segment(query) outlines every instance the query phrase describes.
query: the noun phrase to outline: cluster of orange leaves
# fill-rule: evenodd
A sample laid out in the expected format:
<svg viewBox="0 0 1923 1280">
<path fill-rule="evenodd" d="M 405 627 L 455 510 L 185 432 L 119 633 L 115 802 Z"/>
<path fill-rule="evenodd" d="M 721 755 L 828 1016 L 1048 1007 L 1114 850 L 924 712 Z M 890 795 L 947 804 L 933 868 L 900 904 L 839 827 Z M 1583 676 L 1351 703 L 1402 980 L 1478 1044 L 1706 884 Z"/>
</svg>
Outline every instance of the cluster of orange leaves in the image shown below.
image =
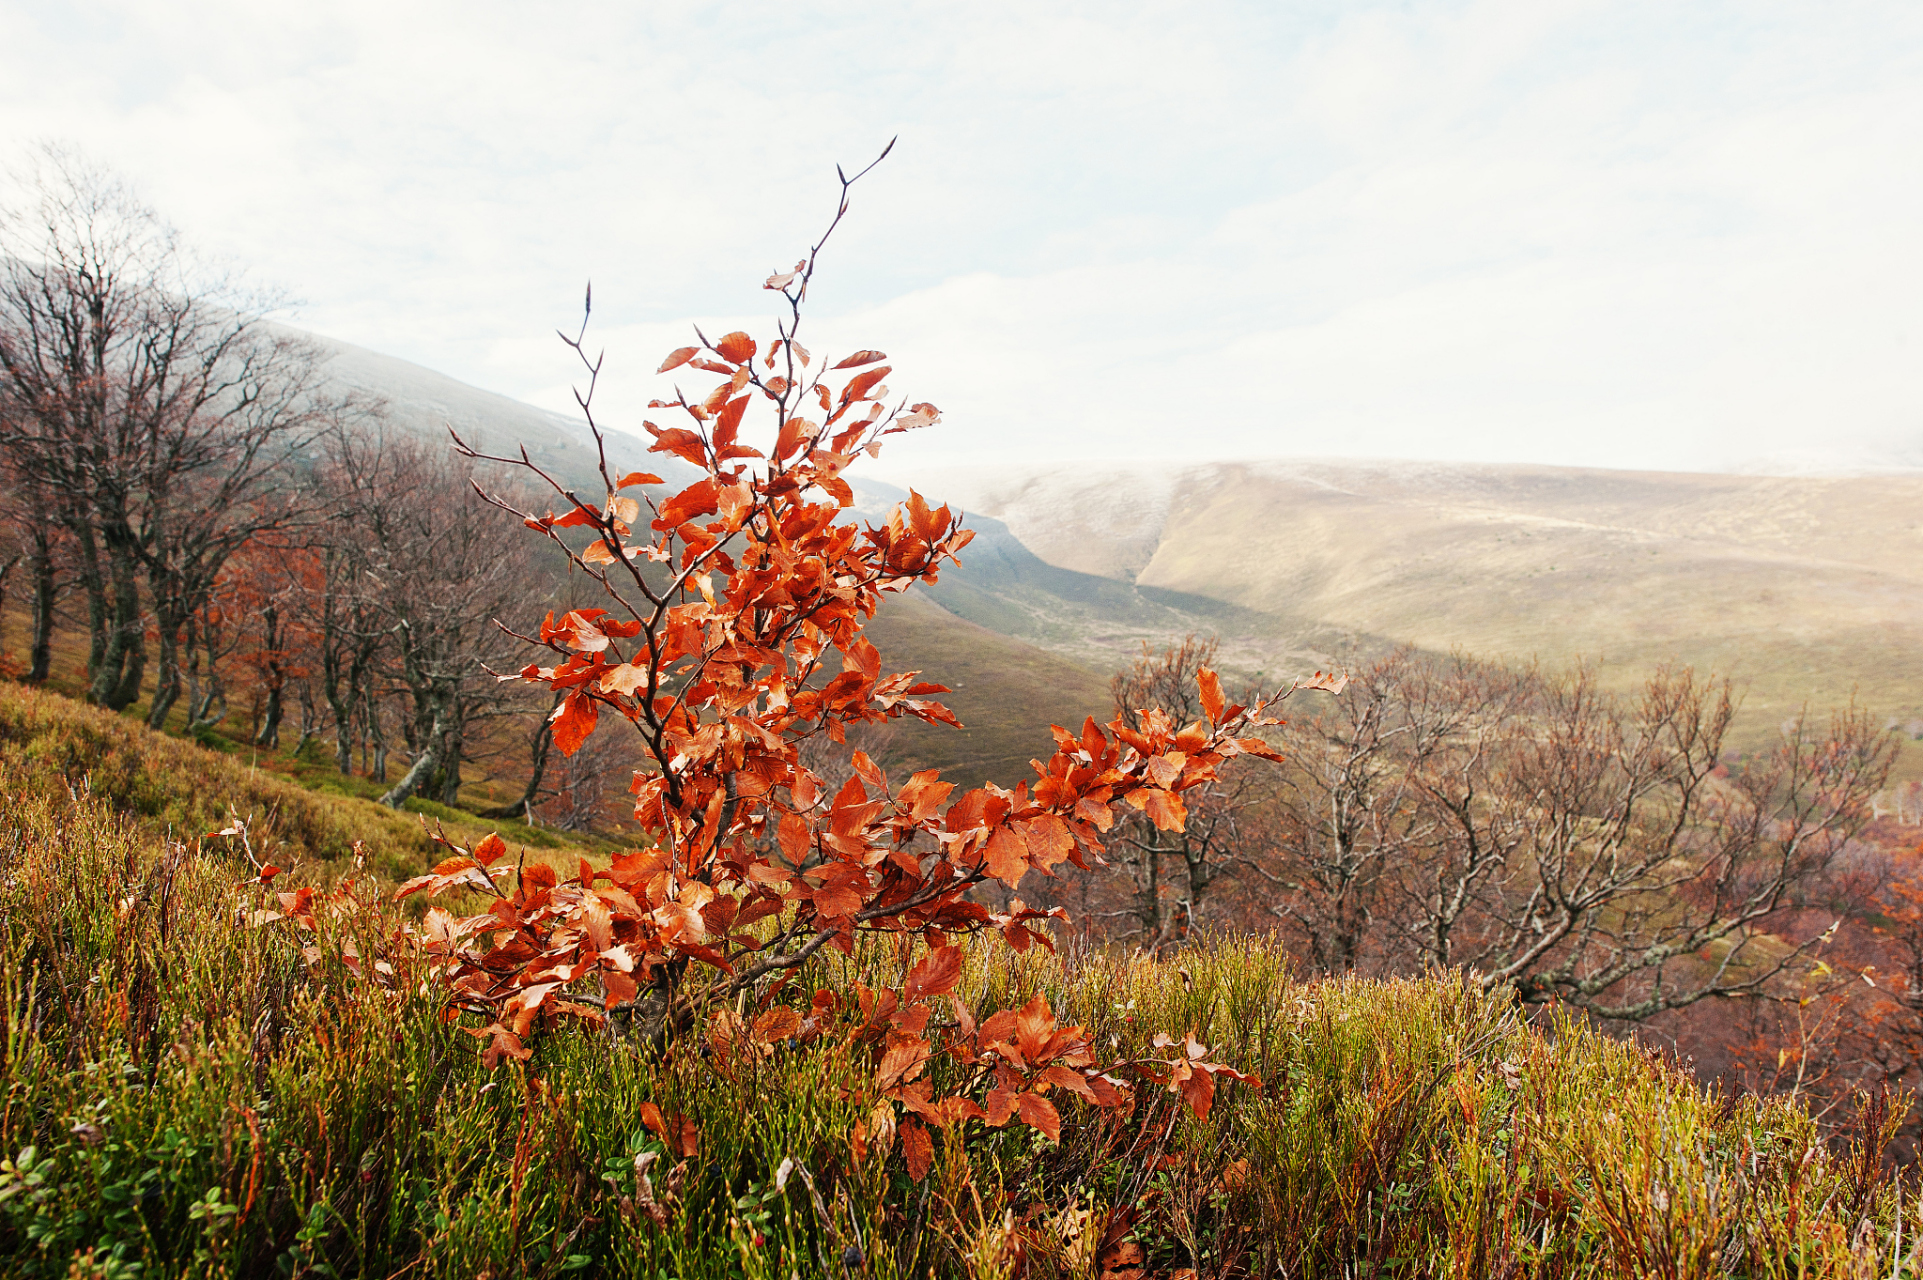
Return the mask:
<svg viewBox="0 0 1923 1280">
<path fill-rule="evenodd" d="M 646 424 L 656 451 L 695 469 L 677 490 L 652 473 L 604 474 L 608 493 L 589 503 L 549 478 L 565 509 L 536 514 L 490 497 L 558 545 L 611 606 L 550 614 L 528 639 L 554 656 L 517 674 L 563 695 L 551 719 L 557 746 L 571 755 L 609 714 L 638 730 L 651 762 L 634 776 L 635 816 L 653 844 L 564 878 L 547 867 L 526 866 L 507 889 L 506 848 L 493 836 L 402 886 L 401 895 L 472 888 L 490 895 L 487 912 L 463 918 L 433 909 L 420 933 L 457 1007 L 486 1017 L 487 1061 L 527 1057 L 530 1032 L 561 1019 L 597 1020 L 637 1003 L 674 1032 L 695 1007 L 730 1007 L 742 992 L 761 996 L 825 945 L 852 952 L 857 931 L 919 936 L 930 950 L 899 991 L 862 992 L 858 1038 L 874 1047 L 882 1094 L 938 1128 L 970 1117 L 1001 1125 L 1014 1117 L 1055 1136 L 1060 1120 L 1045 1092 L 1059 1088 L 1098 1105 L 1116 1105 L 1127 1093 L 1100 1069 L 1080 1028 L 1057 1028 L 1044 1000 L 979 1022 L 955 1000 L 955 1027 L 937 1043 L 926 1036 L 934 998 L 950 992 L 961 969 L 955 936 L 994 932 L 1017 949 L 1048 940 L 1044 913 L 1020 904 L 998 913 L 974 899 L 977 886 L 1098 865 L 1119 805 L 1170 831 L 1185 823 L 1183 795 L 1240 754 L 1277 758 L 1256 731 L 1275 700 L 1229 704 L 1213 671 L 1200 674 L 1205 720 L 1183 726 L 1152 710 L 1137 723 L 1054 730 L 1055 750 L 1012 790 L 992 784 L 960 793 L 931 769 L 894 784 L 866 754 L 853 752 L 853 777 L 831 793 L 801 758 L 805 741 L 900 717 L 956 725 L 939 685 L 887 670 L 863 630 L 886 594 L 933 582 L 973 535 L 947 507 L 932 508 L 916 493 L 879 523 L 856 524 L 844 469 L 887 436 L 936 422 L 932 404 L 887 404 L 885 355 L 866 349 L 810 376 L 811 357 L 787 328 L 764 348 L 743 332 L 671 353 L 660 370 L 695 369 L 719 380 L 708 393 L 652 403 L 679 412 L 683 425 Z M 1156 1070 L 1204 1113 L 1220 1067 L 1192 1042 Z M 937 1099 L 923 1067 L 939 1051 L 974 1073 L 987 1090 L 982 1105 L 958 1094 Z M 723 1037 L 764 1045 L 800 1013 L 774 1007 Z M 771 420 L 765 451 L 743 441 L 742 426 L 758 403 Z M 926 1132 L 912 1119 L 901 1130 L 909 1163 L 926 1170 Z M 799 284 L 775 277 L 799 316 Z M 512 461 L 548 479 L 525 455 Z"/>
<path fill-rule="evenodd" d="M 947 946 L 930 951 L 909 973 L 901 991 L 876 992 L 857 986 L 861 1020 L 853 1038 L 879 1050 L 876 1080 L 885 1108 L 896 1103 L 904 1115 L 894 1127 L 911 1177 L 923 1180 L 934 1156 L 930 1129 L 950 1133 L 971 1119 L 999 1128 L 1016 1119 L 1058 1142 L 1062 1118 L 1049 1093 L 1056 1088 L 1103 1109 L 1131 1106 L 1131 1091 L 1118 1074 L 1126 1070 L 1180 1092 L 1198 1118 L 1207 1119 L 1218 1075 L 1260 1087 L 1260 1079 L 1206 1059 L 1208 1049 L 1189 1035 L 1174 1056 L 1101 1064 L 1085 1027 L 1058 1025 L 1046 998 L 1038 993 L 1019 1009 L 1002 1009 L 981 1020 L 954 991 L 963 969 L 960 948 Z M 940 1095 L 926 1069 L 938 1051 L 960 1070 Z M 939 1041 L 929 1039 L 935 998 L 947 995 L 953 1021 Z M 854 1136 L 858 1160 L 870 1135 L 865 1124 Z M 1178 1046 L 1174 1039 L 1159 1033 L 1153 1042 L 1159 1051 Z M 873 1126 L 886 1141 L 887 1125 Z"/>
</svg>

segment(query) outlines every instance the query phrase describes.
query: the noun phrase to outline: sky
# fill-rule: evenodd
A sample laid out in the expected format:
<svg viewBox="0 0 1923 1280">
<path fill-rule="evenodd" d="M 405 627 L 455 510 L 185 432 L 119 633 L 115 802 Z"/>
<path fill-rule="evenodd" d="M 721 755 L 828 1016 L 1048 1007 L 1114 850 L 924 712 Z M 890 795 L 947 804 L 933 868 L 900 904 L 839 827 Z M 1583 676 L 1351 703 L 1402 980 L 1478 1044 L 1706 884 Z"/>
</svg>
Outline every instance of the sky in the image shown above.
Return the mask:
<svg viewBox="0 0 1923 1280">
<path fill-rule="evenodd" d="M 887 350 L 895 390 L 942 406 L 944 423 L 890 447 L 889 465 L 1333 455 L 1672 469 L 1832 469 L 1923 461 L 1923 13 L 1915 1 L 1172 3 L 515 4 L 345 0 L 318 5 L 0 0 L 0 149 L 58 138 L 125 174 L 191 241 L 300 299 L 294 322 L 549 408 L 568 409 L 576 366 L 553 332 L 578 325 L 584 284 L 594 283 L 593 343 L 608 351 L 598 406 L 612 426 L 634 428 L 665 383 L 652 369 L 690 330 L 774 332 L 766 275 L 791 266 L 833 213 L 836 164 L 857 169 L 899 134 L 895 152 L 856 188 L 849 217 L 823 254 L 802 340 L 819 351 Z"/>
</svg>

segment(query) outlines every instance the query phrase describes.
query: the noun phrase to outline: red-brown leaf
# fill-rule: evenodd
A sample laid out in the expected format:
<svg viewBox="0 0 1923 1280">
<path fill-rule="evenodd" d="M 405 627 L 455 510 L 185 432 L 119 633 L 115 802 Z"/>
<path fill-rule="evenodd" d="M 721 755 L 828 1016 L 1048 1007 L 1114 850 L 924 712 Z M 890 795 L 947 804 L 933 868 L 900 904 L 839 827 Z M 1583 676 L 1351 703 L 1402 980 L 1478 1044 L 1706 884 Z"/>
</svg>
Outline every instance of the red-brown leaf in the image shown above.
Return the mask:
<svg viewBox="0 0 1923 1280">
<path fill-rule="evenodd" d="M 671 453 L 697 467 L 703 467 L 707 464 L 706 447 L 701 435 L 683 428 L 660 428 L 651 423 L 643 423 L 644 427 L 650 431 L 656 441 L 648 451 Z"/>
<path fill-rule="evenodd" d="M 715 438 L 718 444 L 724 445 L 732 442 L 738 430 L 740 422 L 752 397 L 744 395 L 729 401 L 718 415 L 715 431 Z"/>
<path fill-rule="evenodd" d="M 1195 1070 L 1180 1085 L 1182 1095 L 1198 1121 L 1207 1121 L 1215 1092 L 1215 1083 L 1213 1075 L 1209 1071 Z"/>
<path fill-rule="evenodd" d="M 1181 799 L 1168 791 L 1149 789 L 1145 799 L 1145 809 L 1152 822 L 1158 829 L 1166 831 L 1181 831 L 1186 823 L 1186 808 Z"/>
<path fill-rule="evenodd" d="M 737 365 L 753 360 L 756 349 L 756 344 L 753 338 L 745 332 L 737 331 L 724 336 L 714 349 L 724 358 Z"/>
<path fill-rule="evenodd" d="M 552 716 L 554 743 L 565 756 L 572 756 L 592 733 L 598 721 L 598 704 L 583 693 L 578 692 L 569 696 Z"/>
<path fill-rule="evenodd" d="M 984 864 L 990 874 L 1001 880 L 1011 888 L 1017 886 L 1028 868 L 1026 843 L 1020 834 L 1011 827 L 1004 825 L 996 828 L 990 836 L 983 853 Z"/>
<path fill-rule="evenodd" d="M 1044 1052 L 1055 1031 L 1056 1024 L 1046 997 L 1038 993 L 1017 1013 L 1015 1029 L 1018 1046 L 1031 1067 L 1041 1067 Z"/>
<path fill-rule="evenodd" d="M 930 1054 L 930 1044 L 916 1035 L 894 1040 L 886 1050 L 877 1069 L 877 1083 L 884 1091 L 919 1076 Z"/>
<path fill-rule="evenodd" d="M 962 968 L 962 953 L 959 947 L 950 945 L 931 950 L 910 972 L 904 990 L 905 998 L 911 1001 L 948 993 L 958 984 Z"/>
<path fill-rule="evenodd" d="M 859 399 L 884 378 L 891 370 L 889 366 L 883 366 L 857 375 L 844 387 L 840 397 L 841 403 L 846 404 Z"/>
<path fill-rule="evenodd" d="M 800 1030 L 801 1018 L 798 1012 L 786 1006 L 778 1006 L 768 1010 L 757 1017 L 752 1027 L 753 1040 L 765 1044 L 773 1044 L 793 1036 Z"/>
<path fill-rule="evenodd" d="M 657 518 L 653 521 L 653 527 L 658 530 L 674 529 L 697 516 L 718 511 L 716 487 L 712 479 L 703 479 L 661 504 Z"/>
<path fill-rule="evenodd" d="M 1024 1122 L 1041 1132 L 1053 1142 L 1059 1142 L 1061 1121 L 1057 1110 L 1050 1101 L 1038 1093 L 1026 1090 L 1016 1100 L 1016 1111 Z"/>
<path fill-rule="evenodd" d="M 929 1134 L 919 1121 L 911 1118 L 902 1121 L 898 1128 L 897 1135 L 901 1142 L 903 1154 L 911 1177 L 917 1184 L 924 1180 L 932 1163 L 932 1144 Z"/>
<path fill-rule="evenodd" d="M 835 370 L 854 368 L 888 359 L 885 354 L 877 350 L 866 349 L 855 352 L 831 367 Z"/>
<path fill-rule="evenodd" d="M 699 353 L 699 348 L 690 346 L 678 348 L 669 354 L 658 368 L 656 373 L 665 373 L 687 362 Z"/>
<path fill-rule="evenodd" d="M 1204 708 L 1212 723 L 1220 723 L 1225 705 L 1225 699 L 1217 672 L 1205 667 L 1200 669 L 1197 676 L 1199 691 Z"/>
<path fill-rule="evenodd" d="M 779 433 L 771 456 L 777 460 L 784 460 L 803 443 L 812 437 L 815 425 L 806 419 L 797 416 L 789 418 L 783 425 Z"/>
</svg>

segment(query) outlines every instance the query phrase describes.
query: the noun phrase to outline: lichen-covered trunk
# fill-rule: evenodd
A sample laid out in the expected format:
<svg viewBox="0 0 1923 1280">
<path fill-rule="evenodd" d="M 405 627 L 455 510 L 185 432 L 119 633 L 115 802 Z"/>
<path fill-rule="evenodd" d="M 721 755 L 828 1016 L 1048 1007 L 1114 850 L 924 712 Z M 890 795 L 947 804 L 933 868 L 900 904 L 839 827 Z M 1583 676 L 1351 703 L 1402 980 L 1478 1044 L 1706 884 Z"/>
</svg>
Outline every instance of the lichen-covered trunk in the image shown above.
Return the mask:
<svg viewBox="0 0 1923 1280">
<path fill-rule="evenodd" d="M 436 714 L 416 756 L 407 772 L 394 787 L 380 797 L 379 803 L 396 809 L 429 781 L 441 763 L 441 748 L 446 736 L 443 717 Z"/>
<path fill-rule="evenodd" d="M 144 678 L 146 656 L 136 551 L 129 531 L 106 536 L 109 581 L 98 585 L 101 608 L 90 611 L 106 613 L 99 662 L 93 672 L 89 690 L 89 700 L 116 712 L 123 710 L 138 699 Z"/>
<path fill-rule="evenodd" d="M 56 584 L 51 535 L 43 524 L 36 522 L 29 570 L 33 593 L 32 620 L 28 680 L 35 683 L 44 682 L 50 676 L 52 641 L 56 595 Z"/>
</svg>

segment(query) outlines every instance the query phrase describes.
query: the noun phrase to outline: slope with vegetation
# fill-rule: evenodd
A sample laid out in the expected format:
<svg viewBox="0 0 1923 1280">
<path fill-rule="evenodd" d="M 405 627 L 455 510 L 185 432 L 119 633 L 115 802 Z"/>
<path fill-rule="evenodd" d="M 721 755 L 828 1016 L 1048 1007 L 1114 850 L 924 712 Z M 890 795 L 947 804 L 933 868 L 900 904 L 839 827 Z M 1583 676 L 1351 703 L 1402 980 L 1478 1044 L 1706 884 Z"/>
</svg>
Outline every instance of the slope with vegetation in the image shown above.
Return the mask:
<svg viewBox="0 0 1923 1280">
<path fill-rule="evenodd" d="M 1436 944 L 1426 977 L 1357 978 L 1355 944 L 1310 949 L 1338 978 L 1295 979 L 1281 938 L 1197 931 L 1209 859 L 1238 855 L 1235 820 L 1251 761 L 1278 763 L 1284 700 L 1348 688 L 1322 673 L 1233 696 L 1195 644 L 1116 683 L 1116 717 L 1043 738 L 1030 782 L 965 786 L 890 766 L 955 718 L 942 685 L 884 665 L 875 636 L 941 643 L 967 614 L 1061 643 L 1099 618 L 1138 632 L 1223 613 L 1209 598 L 1055 571 L 1006 538 L 972 583 L 953 566 L 976 532 L 918 496 L 862 521 L 845 470 L 940 411 L 889 395 L 881 351 L 816 362 L 797 337 L 823 239 L 765 285 L 786 304 L 772 340 L 737 332 L 672 351 L 660 369 L 719 381 L 655 404 L 659 474 L 619 468 L 584 391 L 593 467 L 569 474 L 456 433 L 454 462 L 378 428 L 383 407 L 314 382 L 319 356 L 231 298 L 158 285 L 173 241 L 123 190 L 63 169 L 45 259 L 10 258 L 0 291 L 1 443 L 35 585 L 29 679 L 50 681 L 62 573 L 86 600 L 85 711 L 44 690 L 8 698 L 0 722 L 0 1071 L 0 1258 L 25 1275 L 504 1274 L 1029 1276 L 1902 1274 L 1918 1262 L 1887 1153 L 1911 1106 L 1879 1090 L 1828 1131 L 1798 1098 L 1719 1095 L 1664 1058 L 1600 1036 L 1578 1013 L 1640 1018 L 1704 964 L 1737 977 L 1702 997 L 1753 994 L 1806 949 L 1765 936 L 1801 876 L 1846 852 L 1885 747 L 1860 716 L 1786 744 L 1778 771 L 1724 768 L 1725 703 L 1682 678 L 1654 682 L 1636 716 L 1594 704 L 1581 680 L 1516 684 L 1513 715 L 1474 727 L 1492 688 L 1471 679 L 1393 733 L 1434 751 L 1368 754 L 1352 776 L 1322 769 L 1357 744 L 1310 737 L 1284 780 L 1367 800 L 1394 773 L 1441 807 L 1388 798 L 1367 816 L 1402 843 L 1363 876 L 1400 894 L 1386 863 L 1473 854 L 1441 896 L 1476 901 L 1404 922 Z M 1093 873 L 1105 853 L 1185 863 L 1191 895 L 1178 931 L 1151 874 L 1139 913 L 1151 942 L 1131 955 L 1016 895 Z M 585 847 L 519 824 L 498 831 L 458 808 L 518 721 L 532 779 L 502 814 L 592 816 L 607 778 L 631 776 L 637 847 Z M 1052 659 L 1007 678 L 1013 646 L 978 627 L 964 682 L 989 684 L 988 728 L 1010 735 L 1037 701 L 1080 708 L 1100 692 Z M 101 302 L 79 310 L 127 383 L 81 376 L 21 334 L 59 333 L 62 290 Z M 1370 849 L 1283 807 L 1281 845 L 1341 870 Z M 508 517 L 547 540 L 572 576 L 557 590 L 500 540 Z M 1388 725 L 1420 682 L 1336 705 Z M 253 695 L 245 748 L 221 735 L 238 671 Z M 131 258 L 130 293 L 60 262 Z M 979 741 L 952 762 L 1006 780 L 1012 757 Z M 163 396 L 179 357 L 208 395 Z M 405 826 L 406 806 L 443 818 L 433 831 Z M 1448 969 L 1521 949 L 1506 969 Z M 298 714 L 299 743 L 282 756 L 278 727 Z M 1422 852 L 1453 819 L 1466 839 Z M 412 758 L 389 780 L 391 739 Z"/>
<path fill-rule="evenodd" d="M 1036 992 L 1118 1057 L 1150 1054 L 1157 1029 L 1186 1030 L 1263 1083 L 1224 1086 L 1204 1121 L 1152 1086 L 1122 1115 L 1063 1102 L 1061 1140 L 967 1122 L 920 1184 L 885 1131 L 850 1139 L 880 1101 L 858 1031 L 858 990 L 897 982 L 903 961 L 893 945 L 865 946 L 815 975 L 838 1002 L 810 1040 L 750 1045 L 715 1069 L 717 1042 L 699 1036 L 660 1052 L 621 1036 L 549 1036 L 528 1061 L 485 1070 L 477 1044 L 387 941 L 401 923 L 378 876 L 357 879 L 364 910 L 298 922 L 291 885 L 258 886 L 229 840 L 181 843 L 21 754 L 7 756 L 0 854 L 0 986 L 6 1009 L 0 1135 L 0 1269 L 19 1276 L 326 1275 L 935 1276 L 1320 1275 L 1797 1276 L 1918 1275 L 1913 1199 L 1877 1157 L 1895 1110 L 1872 1107 L 1833 1144 L 1797 1102 L 1707 1093 L 1672 1062 L 1558 1019 L 1532 1025 L 1501 992 L 1480 994 L 1452 979 L 1300 981 L 1272 945 L 1223 937 L 1162 963 L 1101 952 L 975 953 L 956 990 L 975 1009 L 1019 1008 Z M 94 711 L 7 689 L 8 724 L 31 723 L 78 774 L 107 777 L 120 748 Z M 179 795 L 248 798 L 244 773 L 214 754 L 126 727 L 127 739 Z M 296 796 L 272 782 L 250 798 L 289 807 Z M 349 870 L 338 860 L 310 866 L 323 882 Z M 333 815 L 359 823 L 378 815 L 363 804 Z M 397 960 L 386 974 L 356 956 Z"/>
<path fill-rule="evenodd" d="M 1368 656 L 1379 638 L 1495 659 L 1594 662 L 1611 688 L 1634 688 L 1652 668 L 1675 661 L 1733 676 L 1747 688 L 1734 736 L 1747 749 L 1800 710 L 1858 702 L 1914 738 L 1923 721 L 1923 474 L 1793 477 L 1642 473 L 1515 465 L 1301 460 L 1239 463 L 941 470 L 915 476 L 917 485 L 993 517 L 1048 565 L 1149 589 L 1187 593 L 1276 619 L 1264 633 L 1225 617 L 1199 629 L 1218 632 L 1241 668 L 1287 669 L 1284 658 L 1242 658 L 1239 649 L 1301 646 L 1340 655 L 1346 635 Z M 1923 755 L 1912 751 L 1898 770 L 1905 778 L 1923 773 Z"/>
</svg>

